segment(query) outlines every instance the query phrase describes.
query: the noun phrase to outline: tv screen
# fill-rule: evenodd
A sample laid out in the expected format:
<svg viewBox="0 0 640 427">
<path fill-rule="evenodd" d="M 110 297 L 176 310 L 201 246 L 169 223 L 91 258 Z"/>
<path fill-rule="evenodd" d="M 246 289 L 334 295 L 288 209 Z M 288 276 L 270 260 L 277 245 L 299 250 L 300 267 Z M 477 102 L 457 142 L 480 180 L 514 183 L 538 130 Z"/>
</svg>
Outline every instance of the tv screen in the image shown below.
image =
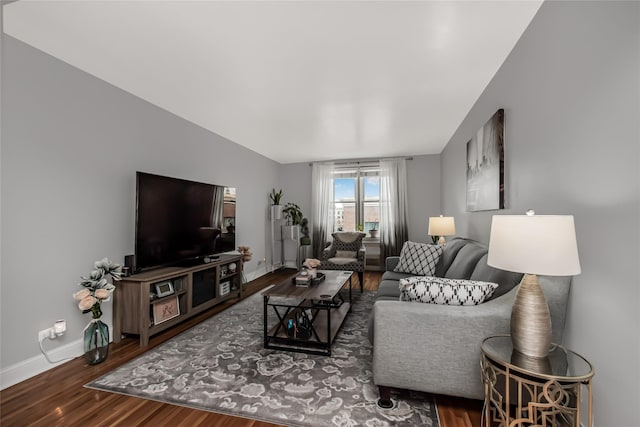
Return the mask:
<svg viewBox="0 0 640 427">
<path fill-rule="evenodd" d="M 135 244 L 136 272 L 163 266 L 200 263 L 204 257 L 234 250 L 236 246 L 235 237 L 235 213 L 236 199 L 235 188 L 185 180 L 141 172 L 137 172 L 137 191 Z"/>
</svg>

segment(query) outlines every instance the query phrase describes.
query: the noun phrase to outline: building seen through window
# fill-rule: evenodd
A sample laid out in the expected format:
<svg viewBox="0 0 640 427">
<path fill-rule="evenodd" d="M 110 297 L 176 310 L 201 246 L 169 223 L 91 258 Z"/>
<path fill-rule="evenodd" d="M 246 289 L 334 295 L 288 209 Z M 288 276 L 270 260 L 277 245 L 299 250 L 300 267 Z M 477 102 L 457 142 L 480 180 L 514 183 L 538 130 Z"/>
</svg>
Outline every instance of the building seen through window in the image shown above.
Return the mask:
<svg viewBox="0 0 640 427">
<path fill-rule="evenodd" d="M 358 231 L 362 225 L 362 231 L 366 233 L 373 229 L 379 230 L 380 216 L 380 189 L 378 172 L 374 170 L 338 170 L 334 176 L 334 208 L 335 216 L 334 231 Z"/>
</svg>

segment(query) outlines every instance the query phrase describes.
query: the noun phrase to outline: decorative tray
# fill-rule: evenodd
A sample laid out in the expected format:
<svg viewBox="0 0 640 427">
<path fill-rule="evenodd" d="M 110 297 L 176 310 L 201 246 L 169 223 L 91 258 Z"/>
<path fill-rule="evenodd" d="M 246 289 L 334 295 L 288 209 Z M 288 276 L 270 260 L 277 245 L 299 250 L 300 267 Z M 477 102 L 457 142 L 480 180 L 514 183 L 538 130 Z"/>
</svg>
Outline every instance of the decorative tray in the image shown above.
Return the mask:
<svg viewBox="0 0 640 427">
<path fill-rule="evenodd" d="M 317 273 L 317 274 L 316 278 L 312 278 L 312 284 L 316 285 L 320 283 L 325 280 L 326 277 L 325 274 L 321 273 Z"/>
</svg>

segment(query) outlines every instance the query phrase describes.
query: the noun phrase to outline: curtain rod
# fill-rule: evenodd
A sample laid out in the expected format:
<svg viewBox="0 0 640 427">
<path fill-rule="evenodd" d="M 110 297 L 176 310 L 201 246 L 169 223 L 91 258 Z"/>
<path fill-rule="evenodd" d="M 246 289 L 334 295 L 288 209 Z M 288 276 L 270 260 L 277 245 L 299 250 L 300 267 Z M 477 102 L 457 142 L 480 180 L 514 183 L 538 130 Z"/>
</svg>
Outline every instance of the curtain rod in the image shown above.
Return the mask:
<svg viewBox="0 0 640 427">
<path fill-rule="evenodd" d="M 369 159 L 360 159 L 362 160 L 355 159 L 351 160 L 335 161 L 334 165 L 340 166 L 349 165 L 356 165 L 373 164 L 377 163 L 381 160 L 399 159 L 403 157 L 389 157 L 387 158 L 382 158 L 373 160 Z M 322 161 L 318 162 L 311 162 L 307 165 L 311 166 L 314 164 L 320 164 L 329 162 L 331 161 Z M 413 157 L 404 157 L 405 160 L 413 160 Z"/>
</svg>

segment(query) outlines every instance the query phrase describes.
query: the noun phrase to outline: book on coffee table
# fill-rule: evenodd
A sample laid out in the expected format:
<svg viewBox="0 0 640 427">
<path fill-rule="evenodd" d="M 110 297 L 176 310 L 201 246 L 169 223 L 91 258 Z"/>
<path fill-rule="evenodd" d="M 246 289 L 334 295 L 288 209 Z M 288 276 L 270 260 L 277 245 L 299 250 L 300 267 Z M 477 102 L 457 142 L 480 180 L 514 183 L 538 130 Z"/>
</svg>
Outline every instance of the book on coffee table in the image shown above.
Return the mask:
<svg viewBox="0 0 640 427">
<path fill-rule="evenodd" d="M 310 275 L 297 275 L 295 278 L 295 282 L 296 286 L 299 286 L 306 287 L 310 286 L 312 282 L 311 281 L 312 279 Z"/>
</svg>

